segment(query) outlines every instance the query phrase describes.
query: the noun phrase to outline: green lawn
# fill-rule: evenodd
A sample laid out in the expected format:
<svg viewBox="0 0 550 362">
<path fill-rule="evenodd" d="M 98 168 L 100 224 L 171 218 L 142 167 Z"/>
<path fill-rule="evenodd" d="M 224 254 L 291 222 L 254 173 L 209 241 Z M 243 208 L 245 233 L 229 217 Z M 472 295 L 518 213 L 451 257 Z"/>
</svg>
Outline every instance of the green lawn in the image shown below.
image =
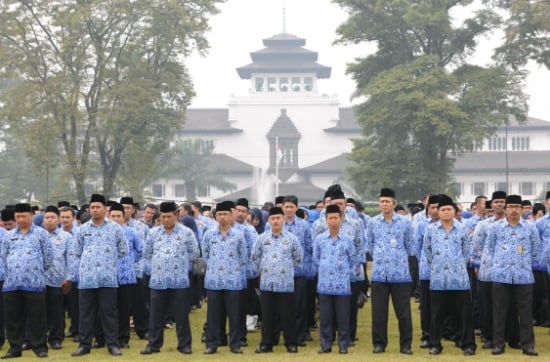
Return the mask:
<svg viewBox="0 0 550 362">
<path fill-rule="evenodd" d="M 418 305 L 412 301 L 414 335 L 412 356 L 406 356 L 399 353 L 397 324 L 394 315 L 390 317 L 389 336 L 390 342 L 385 353 L 380 355 L 372 354 L 371 335 L 371 317 L 370 299 L 359 312 L 358 341 L 356 347 L 351 347 L 349 355 L 341 355 L 337 353 L 338 348 L 333 348 L 333 353 L 326 355 L 318 355 L 319 343 L 318 332 L 314 331 L 313 335 L 314 341 L 309 343 L 307 347 L 300 348 L 298 354 L 288 354 L 282 345 L 274 347 L 274 354 L 258 355 L 253 352 L 260 340 L 260 332 L 248 334 L 249 347 L 244 347 L 244 355 L 235 355 L 230 353 L 227 347 L 220 347 L 217 354 L 207 356 L 203 355 L 204 345 L 200 343 L 201 332 L 206 313 L 206 304 L 200 309 L 193 311 L 190 315 L 193 337 L 193 354 L 189 356 L 180 354 L 176 349 L 176 339 L 174 329 L 165 331 L 165 344 L 160 353 L 149 356 L 143 356 L 138 352 L 145 347 L 146 342 L 140 340 L 133 334 L 130 341 L 130 349 L 123 350 L 123 357 L 111 357 L 105 349 L 94 350 L 87 356 L 76 358 L 71 357 L 70 353 L 77 349 L 77 344 L 70 340 L 66 340 L 61 351 L 49 350 L 49 359 L 57 361 L 67 361 L 71 360 L 96 361 L 116 360 L 127 361 L 133 360 L 146 361 L 167 361 L 182 360 L 205 361 L 233 361 L 239 359 L 245 361 L 283 361 L 302 360 L 321 361 L 325 360 L 340 361 L 453 361 L 461 360 L 528 361 L 537 358 L 542 361 L 550 361 L 550 337 L 548 328 L 535 327 L 536 339 L 536 348 L 539 353 L 539 357 L 529 357 L 522 355 L 521 350 L 507 349 L 505 354 L 498 356 L 492 356 L 489 350 L 481 350 L 479 339 L 477 355 L 473 357 L 463 357 L 462 351 L 449 342 L 444 342 L 444 350 L 440 356 L 429 356 L 427 349 L 419 349 L 419 324 Z M 32 351 L 24 351 L 23 360 L 37 359 Z M 2 352 L 8 351 L 6 343 Z"/>
</svg>

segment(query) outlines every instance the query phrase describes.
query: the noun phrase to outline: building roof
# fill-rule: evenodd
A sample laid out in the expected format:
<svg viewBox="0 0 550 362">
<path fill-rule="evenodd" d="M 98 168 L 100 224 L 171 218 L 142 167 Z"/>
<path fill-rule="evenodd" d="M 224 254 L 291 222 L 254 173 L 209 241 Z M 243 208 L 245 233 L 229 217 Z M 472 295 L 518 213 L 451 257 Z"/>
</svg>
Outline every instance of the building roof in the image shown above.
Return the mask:
<svg viewBox="0 0 550 362">
<path fill-rule="evenodd" d="M 506 173 L 506 151 L 499 152 L 473 152 L 465 153 L 457 157 L 452 174 L 463 174 L 474 173 L 478 174 L 497 173 Z M 550 174 L 550 151 L 508 151 L 508 173 L 537 173 L 541 172 Z"/>
<path fill-rule="evenodd" d="M 520 123 L 514 118 L 516 117 L 511 116 L 508 125 L 508 131 L 525 130 L 525 127 L 529 127 L 529 130 L 550 130 L 550 122 L 536 118 L 532 117 L 528 117 L 525 123 Z M 505 131 L 506 127 L 507 126 L 503 125 L 498 127 L 497 131 Z"/>
<path fill-rule="evenodd" d="M 348 158 L 347 154 L 344 153 L 337 156 L 305 168 L 301 168 L 299 171 L 300 174 L 325 174 L 343 173 L 345 169 L 354 163 Z"/>
<path fill-rule="evenodd" d="M 238 133 L 243 131 L 241 129 L 233 128 L 228 118 L 228 108 L 188 108 L 186 111 L 184 127 L 183 128 L 183 134 L 200 133 Z"/>
<path fill-rule="evenodd" d="M 360 127 L 357 121 L 356 116 L 354 112 L 354 107 L 340 107 L 339 110 L 339 118 L 336 122 L 336 126 L 324 129 L 325 132 L 342 133 L 360 133 Z"/>
<path fill-rule="evenodd" d="M 304 182 L 302 183 L 285 183 L 279 184 L 279 195 L 298 195 L 300 205 L 309 204 L 313 203 L 318 200 L 322 199 L 325 192 L 326 191 L 308 182 Z M 239 198 L 247 198 L 251 204 L 260 205 L 267 201 L 273 202 L 275 200 L 256 200 L 256 197 L 254 187 L 249 187 L 236 191 L 236 192 L 219 197 L 216 201 L 225 200 L 235 200 Z"/>
<path fill-rule="evenodd" d="M 317 63 L 318 53 L 302 48 L 305 44 L 305 39 L 299 38 L 293 35 L 285 33 L 281 33 L 270 38 L 264 39 L 263 43 L 266 48 L 250 53 L 252 61 L 250 64 L 237 68 L 237 72 L 242 79 L 250 79 L 253 73 L 315 73 L 318 78 L 330 78 L 331 68 Z"/>
<path fill-rule="evenodd" d="M 231 157 L 225 154 L 212 154 L 210 157 L 209 167 L 216 170 L 220 170 L 224 174 L 253 174 L 254 166 Z"/>
<path fill-rule="evenodd" d="M 271 128 L 267 134 L 268 138 L 280 137 L 281 138 L 301 138 L 301 135 L 291 119 L 287 116 L 286 109 L 283 108 L 280 115 L 274 123 Z"/>
</svg>

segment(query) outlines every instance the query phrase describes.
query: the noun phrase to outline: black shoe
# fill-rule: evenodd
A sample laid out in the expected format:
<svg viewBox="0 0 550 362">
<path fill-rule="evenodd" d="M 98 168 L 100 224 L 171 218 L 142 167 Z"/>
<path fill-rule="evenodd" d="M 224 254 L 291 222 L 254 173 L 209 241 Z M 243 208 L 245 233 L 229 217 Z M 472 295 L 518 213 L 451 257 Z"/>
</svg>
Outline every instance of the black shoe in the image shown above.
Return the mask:
<svg viewBox="0 0 550 362">
<path fill-rule="evenodd" d="M 109 354 L 113 356 L 121 356 L 122 354 L 119 347 L 115 346 L 111 347 L 109 347 L 108 350 Z"/>
<path fill-rule="evenodd" d="M 439 355 L 441 353 L 441 349 L 436 347 L 432 347 L 431 349 L 430 347 L 429 354 L 432 355 Z"/>
<path fill-rule="evenodd" d="M 159 353 L 160 351 L 160 350 L 152 348 L 151 346 L 146 346 L 145 349 L 140 351 L 140 354 L 145 355 L 150 355 L 154 353 Z"/>
<path fill-rule="evenodd" d="M 44 358 L 48 357 L 48 355 L 47 350 L 41 350 L 37 351 L 34 351 L 35 355 L 39 358 Z"/>
<path fill-rule="evenodd" d="M 425 348 L 429 348 L 429 341 L 427 340 L 421 340 L 420 347 L 420 348 L 425 349 Z"/>
<path fill-rule="evenodd" d="M 178 348 L 178 351 L 183 354 L 192 354 L 192 350 L 191 346 L 185 346 L 181 348 Z"/>
<path fill-rule="evenodd" d="M 538 354 L 535 350 L 534 348 L 523 349 L 523 354 L 530 356 L 538 356 Z"/>
<path fill-rule="evenodd" d="M 339 348 L 339 353 L 342 354 L 347 354 L 348 352 L 348 348 L 346 347 L 343 347 Z"/>
<path fill-rule="evenodd" d="M 401 354 L 410 355 L 414 354 L 413 353 L 410 347 L 403 347 L 405 348 L 401 348 L 400 351 Z"/>
<path fill-rule="evenodd" d="M 148 333 L 146 332 L 147 333 L 143 333 L 137 334 L 139 339 L 142 340 L 147 340 L 148 338 Z"/>
<path fill-rule="evenodd" d="M 248 345 L 249 344 L 245 341 L 240 341 L 240 347 L 247 347 Z"/>
<path fill-rule="evenodd" d="M 505 350 L 504 349 L 503 347 L 494 347 L 494 348 L 491 353 L 493 355 L 498 355 L 503 354 Z"/>
<path fill-rule="evenodd" d="M 298 349 L 296 345 L 290 345 L 286 347 L 286 349 L 288 353 L 297 353 L 298 351 Z"/>
<path fill-rule="evenodd" d="M 97 341 L 93 343 L 92 348 L 96 349 L 103 348 L 105 347 L 105 343 L 103 342 L 97 342 Z"/>
<path fill-rule="evenodd" d="M 350 341 L 348 345 L 348 347 L 354 347 L 356 345 L 354 341 Z"/>
<path fill-rule="evenodd" d="M 313 340 L 312 336 L 308 333 L 305 337 L 305 341 L 309 341 L 309 342 L 313 341 Z"/>
<path fill-rule="evenodd" d="M 384 346 L 376 345 L 373 350 L 373 353 L 377 354 L 379 353 L 383 353 L 385 352 L 385 348 L 383 347 Z"/>
<path fill-rule="evenodd" d="M 217 348 L 212 347 L 208 347 L 204 352 L 205 355 L 215 354 L 217 352 Z"/>
<path fill-rule="evenodd" d="M 62 348 L 62 344 L 59 342 L 51 342 L 50 345 L 51 349 L 58 350 L 60 350 Z"/>
<path fill-rule="evenodd" d="M 322 348 L 317 352 L 320 354 L 330 353 L 332 352 L 331 348 L 326 349 L 322 349 Z"/>
<path fill-rule="evenodd" d="M 75 334 L 71 332 L 67 332 L 64 336 L 66 338 L 70 338 L 74 337 Z"/>
<path fill-rule="evenodd" d="M 76 351 L 71 354 L 71 356 L 76 357 L 82 356 L 90 353 L 90 349 L 89 348 L 79 347 Z"/>
<path fill-rule="evenodd" d="M 80 336 L 76 335 L 72 337 L 72 341 L 76 343 L 79 343 L 80 342 L 79 337 Z"/>
<path fill-rule="evenodd" d="M 22 352 L 21 351 L 17 351 L 9 350 L 4 356 L 0 357 L 0 359 L 4 359 L 17 358 L 22 356 Z"/>
<path fill-rule="evenodd" d="M 31 350 L 31 347 L 29 343 L 23 343 L 21 347 L 21 348 L 23 351 L 30 350 Z"/>
<path fill-rule="evenodd" d="M 129 343 L 124 342 L 120 342 L 119 344 L 119 348 L 123 348 L 128 349 L 130 348 Z"/>
<path fill-rule="evenodd" d="M 304 342 L 300 342 L 296 344 L 301 347 L 305 347 L 308 345 Z"/>
<path fill-rule="evenodd" d="M 231 351 L 231 352 L 235 354 L 241 354 L 244 352 L 239 348 L 233 348 L 229 350 Z"/>
<path fill-rule="evenodd" d="M 510 343 L 508 344 L 510 348 L 515 349 L 521 349 L 521 345 L 518 341 L 518 343 Z"/>
<path fill-rule="evenodd" d="M 487 340 L 487 342 L 486 340 L 482 346 L 482 349 L 493 349 L 494 347 L 494 346 L 492 342 L 492 341 Z"/>
<path fill-rule="evenodd" d="M 264 345 L 260 345 L 257 349 L 256 347 L 255 353 L 269 353 L 273 352 L 273 348 L 272 347 L 268 347 Z"/>
<path fill-rule="evenodd" d="M 474 349 L 470 347 L 468 348 L 466 348 L 463 352 L 464 356 L 471 356 L 475 355 L 475 349 Z"/>
</svg>

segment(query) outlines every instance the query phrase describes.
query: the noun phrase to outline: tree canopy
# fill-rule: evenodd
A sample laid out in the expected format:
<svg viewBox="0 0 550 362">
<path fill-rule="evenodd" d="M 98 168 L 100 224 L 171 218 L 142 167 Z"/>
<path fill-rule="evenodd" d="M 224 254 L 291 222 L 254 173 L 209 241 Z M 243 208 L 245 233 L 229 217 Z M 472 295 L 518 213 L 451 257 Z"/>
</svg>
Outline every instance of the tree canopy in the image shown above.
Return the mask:
<svg viewBox="0 0 550 362">
<path fill-rule="evenodd" d="M 193 87 L 183 60 L 194 50 L 205 52 L 208 46 L 204 33 L 209 29 L 208 17 L 218 12 L 216 5 L 224 0 L 177 0 L 171 1 L 149 0 L 70 1 L 54 0 L 35 1 L 1 1 L 0 7 L 0 78 L 18 80 L 0 93 L 2 121 L 28 145 L 43 145 L 46 140 L 43 130 L 48 129 L 48 138 L 55 141 L 55 146 L 47 150 L 52 159 L 59 158 L 59 163 L 68 170 L 73 180 L 74 193 L 79 202 L 85 202 L 86 186 L 101 190 L 108 197 L 125 162 L 133 158 L 139 159 L 141 153 L 160 152 L 165 150 L 172 135 L 183 126 L 184 111 L 193 95 Z M 101 175 L 102 185 L 86 185 L 95 173 Z M 44 157 L 26 146 L 30 158 Z"/>
<path fill-rule="evenodd" d="M 351 158 L 355 164 L 349 171 L 355 189 L 366 197 L 374 197 L 381 187 L 394 187 L 400 198 L 412 200 L 428 192 L 444 192 L 453 193 L 451 172 L 455 155 L 471 148 L 512 116 L 521 121 L 526 118 L 527 105 L 522 89 L 523 74 L 498 65 L 484 67 L 468 64 L 468 57 L 476 50 L 478 39 L 500 23 L 499 15 L 489 6 L 470 12 L 470 16 L 461 22 L 451 16 L 457 8 L 470 5 L 472 1 L 444 0 L 440 1 L 366 0 L 334 0 L 349 12 L 349 19 L 338 28 L 338 41 L 344 43 L 374 43 L 378 47 L 375 52 L 350 64 L 348 70 L 356 81 L 358 94 L 367 100 L 357 107 L 358 121 L 362 129 L 363 138 L 355 140 Z"/>
</svg>

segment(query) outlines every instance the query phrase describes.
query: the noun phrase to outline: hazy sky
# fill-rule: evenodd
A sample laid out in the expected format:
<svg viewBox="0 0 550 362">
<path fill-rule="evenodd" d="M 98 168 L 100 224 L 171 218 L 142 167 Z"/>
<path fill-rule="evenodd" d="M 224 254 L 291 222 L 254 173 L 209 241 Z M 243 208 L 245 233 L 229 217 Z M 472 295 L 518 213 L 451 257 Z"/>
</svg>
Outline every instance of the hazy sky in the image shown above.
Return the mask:
<svg viewBox="0 0 550 362">
<path fill-rule="evenodd" d="M 187 62 L 197 94 L 190 107 L 225 107 L 231 94 L 241 95 L 248 94 L 249 80 L 240 80 L 235 68 L 251 63 L 250 52 L 263 49 L 262 39 L 281 33 L 283 29 L 283 4 L 286 9 L 286 32 L 306 39 L 306 48 L 319 53 L 318 63 L 332 67 L 331 78 L 319 82 L 320 93 L 337 94 L 343 106 L 352 104 L 351 95 L 356 87 L 353 80 L 345 74 L 346 63 L 352 62 L 355 57 L 363 56 L 372 52 L 372 48 L 365 44 L 349 46 L 331 45 L 336 38 L 335 30 L 347 17 L 346 13 L 328 0 L 229 0 L 220 7 L 221 13 L 211 19 L 212 30 L 208 35 L 211 48 L 206 57 L 194 56 Z M 530 73 L 526 81 L 525 91 L 529 96 L 530 116 L 550 121 L 550 113 L 548 89 L 550 82 L 550 71 L 533 64 L 528 67 Z M 489 59 L 494 42 L 489 39 L 484 39 L 481 53 L 475 57 L 475 62 L 484 65 Z"/>
</svg>

